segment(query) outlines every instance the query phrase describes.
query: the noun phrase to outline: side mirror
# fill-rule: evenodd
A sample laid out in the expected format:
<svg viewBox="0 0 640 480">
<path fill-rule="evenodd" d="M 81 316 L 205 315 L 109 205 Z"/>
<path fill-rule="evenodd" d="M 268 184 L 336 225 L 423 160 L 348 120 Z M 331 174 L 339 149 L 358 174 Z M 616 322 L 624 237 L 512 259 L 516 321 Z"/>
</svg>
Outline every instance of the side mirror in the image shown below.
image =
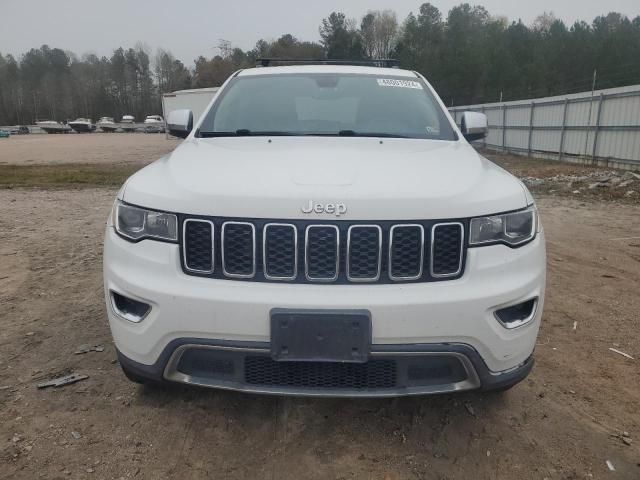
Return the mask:
<svg viewBox="0 0 640 480">
<path fill-rule="evenodd" d="M 193 127 L 193 114 L 191 110 L 185 109 L 180 109 L 169 112 L 166 123 L 169 134 L 181 138 L 187 138 Z"/>
<path fill-rule="evenodd" d="M 486 114 L 470 111 L 466 111 L 462 113 L 461 124 L 461 131 L 466 140 L 470 142 L 485 138 L 488 134 L 488 120 Z"/>
</svg>

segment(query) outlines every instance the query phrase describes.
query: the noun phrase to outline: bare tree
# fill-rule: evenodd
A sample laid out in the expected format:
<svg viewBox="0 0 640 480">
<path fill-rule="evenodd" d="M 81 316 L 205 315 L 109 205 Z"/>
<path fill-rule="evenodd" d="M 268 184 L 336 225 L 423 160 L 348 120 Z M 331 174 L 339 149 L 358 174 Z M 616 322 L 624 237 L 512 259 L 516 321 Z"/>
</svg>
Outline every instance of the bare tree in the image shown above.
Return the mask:
<svg viewBox="0 0 640 480">
<path fill-rule="evenodd" d="M 374 58 L 376 54 L 375 50 L 376 50 L 375 28 L 376 14 L 370 10 L 362 19 L 360 29 L 360 33 L 362 41 L 363 50 L 366 57 L 370 58 Z"/>
<path fill-rule="evenodd" d="M 395 12 L 387 9 L 382 11 L 370 11 L 363 18 L 361 22 L 360 33 L 362 39 L 364 54 L 370 58 L 388 58 L 395 45 L 399 35 L 399 31 L 397 19 Z"/>
<path fill-rule="evenodd" d="M 548 33 L 550 29 L 552 24 L 558 19 L 553 12 L 546 12 L 546 11 L 542 14 L 537 16 L 534 21 L 532 26 L 533 30 L 542 33 Z"/>
</svg>

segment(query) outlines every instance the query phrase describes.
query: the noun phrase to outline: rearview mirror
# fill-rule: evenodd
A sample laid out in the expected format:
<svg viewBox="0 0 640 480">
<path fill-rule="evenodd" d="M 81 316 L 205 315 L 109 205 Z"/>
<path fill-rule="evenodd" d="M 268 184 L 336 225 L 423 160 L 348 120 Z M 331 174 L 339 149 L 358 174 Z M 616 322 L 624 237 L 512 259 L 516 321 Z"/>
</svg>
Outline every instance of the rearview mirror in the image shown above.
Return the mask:
<svg viewBox="0 0 640 480">
<path fill-rule="evenodd" d="M 461 131 L 466 140 L 470 142 L 473 141 L 485 138 L 488 134 L 488 120 L 486 115 L 482 113 L 469 111 L 465 111 L 462 115 L 461 122 Z"/>
<path fill-rule="evenodd" d="M 187 138 L 193 127 L 193 114 L 191 110 L 185 109 L 170 111 L 167 117 L 167 128 L 171 136 L 172 135 L 181 138 Z"/>
</svg>

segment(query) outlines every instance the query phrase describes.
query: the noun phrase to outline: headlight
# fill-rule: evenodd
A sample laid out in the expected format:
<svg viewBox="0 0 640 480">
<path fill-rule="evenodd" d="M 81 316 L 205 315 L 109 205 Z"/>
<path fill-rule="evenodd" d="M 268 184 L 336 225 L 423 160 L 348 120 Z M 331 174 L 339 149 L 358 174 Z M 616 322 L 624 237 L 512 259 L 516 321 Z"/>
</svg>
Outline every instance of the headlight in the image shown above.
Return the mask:
<svg viewBox="0 0 640 480">
<path fill-rule="evenodd" d="M 531 240 L 535 237 L 537 230 L 537 212 L 536 208 L 532 206 L 524 210 L 506 214 L 484 217 L 472 218 L 470 226 L 470 237 L 469 242 L 471 246 L 493 243 L 502 243 L 512 246 L 518 246 Z"/>
<path fill-rule="evenodd" d="M 117 232 L 122 236 L 135 241 L 147 238 L 157 239 L 174 242 L 177 242 L 177 219 L 176 215 L 162 212 L 152 211 L 122 203 L 117 200 L 114 211 L 114 224 Z"/>
</svg>

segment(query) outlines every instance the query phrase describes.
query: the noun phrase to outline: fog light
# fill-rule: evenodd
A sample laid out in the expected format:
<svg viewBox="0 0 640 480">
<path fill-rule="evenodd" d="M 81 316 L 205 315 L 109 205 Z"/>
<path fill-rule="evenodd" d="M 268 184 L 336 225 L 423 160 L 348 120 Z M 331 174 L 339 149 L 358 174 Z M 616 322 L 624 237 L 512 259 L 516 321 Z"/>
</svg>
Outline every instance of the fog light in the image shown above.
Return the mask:
<svg viewBox="0 0 640 480">
<path fill-rule="evenodd" d="M 509 329 L 517 328 L 530 322 L 534 317 L 537 309 L 538 297 L 536 297 L 523 302 L 494 311 L 495 318 L 506 328 Z"/>
<path fill-rule="evenodd" d="M 131 322 L 137 323 L 143 320 L 147 316 L 151 309 L 150 305 L 146 303 L 126 297 L 113 291 L 110 291 L 111 303 L 113 309 L 116 314 L 122 318 Z"/>
</svg>

